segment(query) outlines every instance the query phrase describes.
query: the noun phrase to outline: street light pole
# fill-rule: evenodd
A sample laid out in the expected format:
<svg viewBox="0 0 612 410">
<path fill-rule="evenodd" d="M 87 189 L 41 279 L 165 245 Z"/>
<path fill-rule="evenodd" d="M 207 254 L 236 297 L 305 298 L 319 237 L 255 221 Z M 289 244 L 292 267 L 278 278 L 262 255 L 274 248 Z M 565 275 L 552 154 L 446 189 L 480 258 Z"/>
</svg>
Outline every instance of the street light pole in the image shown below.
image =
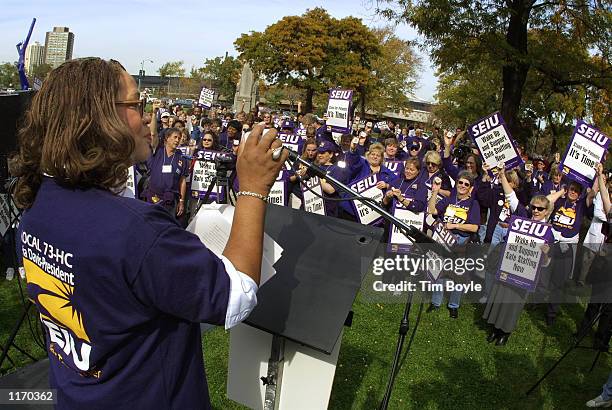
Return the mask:
<svg viewBox="0 0 612 410">
<path fill-rule="evenodd" d="M 141 61 L 141 67 L 138 78 L 138 91 L 140 91 L 141 87 L 141 79 L 143 75 L 144 71 L 144 63 L 147 62 L 153 63 L 153 61 L 151 60 L 146 59 Z"/>
</svg>

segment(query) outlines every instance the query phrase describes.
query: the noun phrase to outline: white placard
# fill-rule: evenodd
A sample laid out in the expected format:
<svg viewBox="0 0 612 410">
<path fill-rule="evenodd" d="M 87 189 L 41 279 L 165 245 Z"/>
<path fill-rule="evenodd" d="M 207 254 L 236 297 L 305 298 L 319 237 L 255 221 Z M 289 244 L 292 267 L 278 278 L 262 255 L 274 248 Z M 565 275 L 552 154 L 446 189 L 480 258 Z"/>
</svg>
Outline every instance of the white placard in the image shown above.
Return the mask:
<svg viewBox="0 0 612 410">
<path fill-rule="evenodd" d="M 319 177 L 313 177 L 303 182 L 306 187 L 302 187 L 303 196 L 304 200 L 304 207 L 305 211 L 321 215 L 325 215 L 325 211 L 324 200 L 316 195 L 317 194 L 322 196 L 323 192 L 321 184 Z M 308 187 L 309 189 L 305 188 Z M 313 191 L 316 193 L 311 192 Z"/>
<path fill-rule="evenodd" d="M 203 87 L 200 93 L 199 100 L 198 102 L 203 106 L 208 109 L 212 108 L 214 97 L 215 92 L 214 90 Z"/>
</svg>

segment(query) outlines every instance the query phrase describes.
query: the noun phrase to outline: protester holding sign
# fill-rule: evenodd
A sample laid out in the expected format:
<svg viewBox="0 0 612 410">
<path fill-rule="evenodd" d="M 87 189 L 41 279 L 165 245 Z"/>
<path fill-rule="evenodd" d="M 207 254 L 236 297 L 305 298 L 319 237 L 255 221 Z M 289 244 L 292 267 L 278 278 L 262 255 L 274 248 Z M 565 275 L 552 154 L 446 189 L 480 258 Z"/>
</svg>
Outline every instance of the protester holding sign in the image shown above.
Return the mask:
<svg viewBox="0 0 612 410">
<path fill-rule="evenodd" d="M 540 188 L 539 194 L 545 195 L 545 196 L 555 192 L 562 191 L 560 190 L 565 189 L 566 184 L 563 180 L 563 176 L 561 172 L 558 168 L 554 167 L 550 169 L 549 179 L 544 182 L 541 189 Z"/>
<path fill-rule="evenodd" d="M 567 191 L 565 188 L 559 191 L 550 194 L 546 197 L 554 204 L 551 219 L 555 240 L 560 242 L 560 246 L 556 248 L 553 257 L 553 265 L 550 283 L 552 299 L 563 288 L 565 281 L 572 279 L 580 231 L 584 215 L 592 217 L 593 213 L 592 201 L 594 194 L 590 192 L 583 196 L 583 187 L 575 181 L 570 181 Z M 559 303 L 549 303 L 546 318 L 548 325 L 552 325 L 555 321 L 559 307 Z"/>
<path fill-rule="evenodd" d="M 496 177 L 494 182 L 489 175 L 490 168 L 488 164 L 483 164 L 483 174 L 481 182 L 478 187 L 477 197 L 480 205 L 485 207 L 490 210 L 484 242 L 491 243 L 491 248 L 500 243 L 507 233 L 509 219 L 512 213 L 509 202 L 505 197 L 500 181 L 502 177 L 506 179 L 514 192 L 520 188 L 520 178 L 515 170 L 503 171 L 503 162 L 499 164 L 499 168 L 492 170 Z"/>
<path fill-rule="evenodd" d="M 444 139 L 444 147 L 442 163 L 445 171 L 453 180 L 457 180 L 458 174 L 462 171 L 467 171 L 471 175 L 475 182 L 475 187 L 474 194 L 476 193 L 480 180 L 480 176 L 482 173 L 482 162 L 479 156 L 473 153 L 466 154 L 465 157 L 457 158 L 458 162 L 458 165 L 453 164 L 453 160 L 451 156 L 451 150 L 453 138 L 452 134 L 446 133 Z"/>
<path fill-rule="evenodd" d="M 519 232 L 530 232 L 531 237 L 539 238 L 544 244 L 533 242 L 529 239 L 523 241 L 520 245 L 514 240 L 507 244 L 500 242 L 489 255 L 487 263 L 489 271 L 498 269 L 500 265 L 500 260 L 504 258 L 504 251 L 510 252 L 507 245 L 518 246 L 526 246 L 529 252 L 519 252 L 519 257 L 512 255 L 513 259 L 520 261 L 528 256 L 522 256 L 532 253 L 534 247 L 539 247 L 542 256 L 540 260 L 539 253 L 536 266 L 526 266 L 526 262 L 519 262 L 519 267 L 512 268 L 512 272 L 517 273 L 521 269 L 531 268 L 536 272 L 533 277 L 533 284 L 537 283 L 538 273 L 539 268 L 549 268 L 551 259 L 549 245 L 553 240 L 550 226 L 545 224 L 552 210 L 552 204 L 546 197 L 539 195 L 531 199 L 530 204 L 531 220 L 539 223 L 538 229 L 534 229 L 533 225 L 529 226 L 523 219 L 512 218 L 512 228 Z M 497 345 L 505 345 L 510 335 L 516 327 L 519 317 L 523 310 L 529 291 L 524 288 L 503 281 L 497 280 L 490 291 L 483 317 L 492 327 L 487 338 L 488 343 L 495 341 Z M 505 177 L 505 173 L 501 172 L 500 176 L 505 194 L 509 198 L 514 196 L 513 201 L 514 205 L 511 210 L 516 215 L 526 213 L 517 209 L 518 203 L 514 189 Z M 503 242 L 509 241 L 507 235 Z"/>
<path fill-rule="evenodd" d="M 384 146 L 379 143 L 372 144 L 366 153 L 365 159 L 361 157 L 355 151 L 357 144 L 353 141 L 350 146 L 350 150 L 346 154 L 345 158 L 347 167 L 347 178 L 349 185 L 354 185 L 360 194 L 369 195 L 374 199 L 381 200 L 385 190 L 389 187 L 389 182 L 395 179 L 395 175 L 382 164 L 383 160 Z M 380 215 L 364 206 L 358 201 L 351 201 L 353 203 L 341 202 L 340 207 L 341 211 L 340 216 L 347 219 L 352 220 L 367 221 L 366 224 L 372 223 L 380 221 Z"/>
<path fill-rule="evenodd" d="M 473 197 L 471 193 L 474 184 L 474 180 L 471 174 L 467 171 L 462 171 L 457 178 L 456 186 L 449 198 L 444 198 L 436 203 L 436 199 L 441 186 L 441 181 L 434 180 L 432 187 L 432 194 L 428 202 L 428 212 L 432 215 L 439 217 L 447 230 L 456 236 L 457 244 L 461 245 L 469 243 L 471 236 L 478 232 L 480 216 L 480 208 L 477 201 Z M 453 291 L 450 296 L 448 306 L 450 318 L 457 318 L 461 295 L 461 291 Z M 432 295 L 431 305 L 428 311 L 439 310 L 443 296 L 443 291 L 435 291 Z M 440 278 L 435 282 L 442 284 L 446 281 L 444 278 Z"/>
</svg>

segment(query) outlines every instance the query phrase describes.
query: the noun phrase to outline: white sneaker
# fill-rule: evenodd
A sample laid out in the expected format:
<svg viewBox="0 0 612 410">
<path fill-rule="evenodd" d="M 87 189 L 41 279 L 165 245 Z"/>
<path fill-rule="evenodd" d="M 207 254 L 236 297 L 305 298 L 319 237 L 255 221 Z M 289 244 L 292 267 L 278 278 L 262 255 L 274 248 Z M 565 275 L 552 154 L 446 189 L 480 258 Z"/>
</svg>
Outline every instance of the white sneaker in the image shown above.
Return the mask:
<svg viewBox="0 0 612 410">
<path fill-rule="evenodd" d="M 601 395 L 600 395 L 595 398 L 591 400 L 589 400 L 586 404 L 587 407 L 592 408 L 607 408 L 612 406 L 612 399 L 606 400 L 603 399 Z"/>
<path fill-rule="evenodd" d="M 10 267 L 6 269 L 6 280 L 10 281 L 13 280 L 14 276 L 15 273 L 14 268 Z"/>
</svg>

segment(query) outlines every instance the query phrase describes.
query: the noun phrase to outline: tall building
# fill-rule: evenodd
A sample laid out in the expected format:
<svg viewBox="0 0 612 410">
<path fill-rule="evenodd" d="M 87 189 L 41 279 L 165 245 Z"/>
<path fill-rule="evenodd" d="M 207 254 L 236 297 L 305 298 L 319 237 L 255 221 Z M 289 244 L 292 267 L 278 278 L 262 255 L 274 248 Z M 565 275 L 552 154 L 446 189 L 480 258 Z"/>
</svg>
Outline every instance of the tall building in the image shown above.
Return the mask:
<svg viewBox="0 0 612 410">
<path fill-rule="evenodd" d="M 25 68 L 27 73 L 30 75 L 35 67 L 44 63 L 44 57 L 45 47 L 38 42 L 33 43 L 35 44 L 29 44 L 26 50 L 25 59 Z"/>
<path fill-rule="evenodd" d="M 56 68 L 64 62 L 72 58 L 74 39 L 74 34 L 70 32 L 68 27 L 54 27 L 52 32 L 47 32 L 45 42 L 45 52 L 44 63 L 51 65 L 52 68 Z"/>
</svg>

